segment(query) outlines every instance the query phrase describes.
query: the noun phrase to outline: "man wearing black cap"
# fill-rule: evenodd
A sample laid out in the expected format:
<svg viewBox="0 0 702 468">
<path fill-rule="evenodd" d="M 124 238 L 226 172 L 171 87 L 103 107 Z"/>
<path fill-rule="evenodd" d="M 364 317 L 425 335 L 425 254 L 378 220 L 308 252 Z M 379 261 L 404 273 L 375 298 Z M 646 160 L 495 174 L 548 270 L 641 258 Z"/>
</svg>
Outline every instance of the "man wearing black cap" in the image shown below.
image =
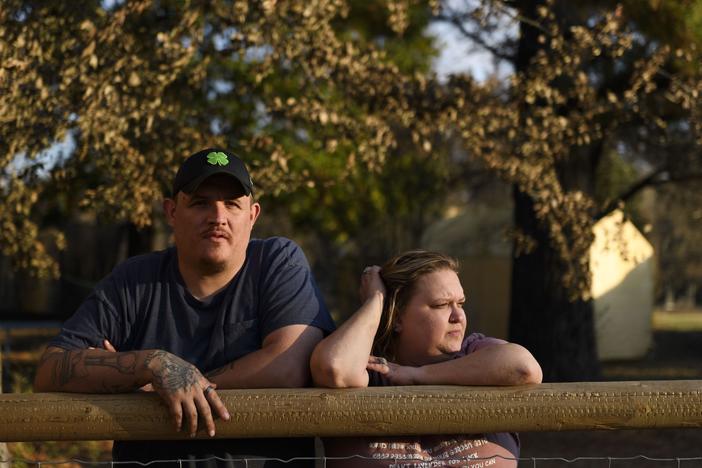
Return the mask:
<svg viewBox="0 0 702 468">
<path fill-rule="evenodd" d="M 216 417 L 228 420 L 230 415 L 217 394 L 216 388 L 302 387 L 308 383 L 310 354 L 318 341 L 334 327 L 303 254 L 299 247 L 286 238 L 249 239 L 261 207 L 253 199 L 253 184 L 244 163 L 231 152 L 211 148 L 193 154 L 182 164 L 173 182 L 172 197 L 164 200 L 165 215 L 174 232 L 175 247 L 129 259 L 116 267 L 98 286 L 50 343 L 36 371 L 35 390 L 97 393 L 133 391 L 140 388 L 157 391 L 170 410 L 176 427 L 194 435 L 199 426 L 213 437 Z M 311 440 L 249 439 L 245 440 L 201 440 L 189 442 L 114 442 L 113 457 L 119 461 L 187 460 L 199 466 L 239 466 L 234 463 L 215 459 L 194 463 L 193 459 L 256 457 L 285 459 L 310 456 Z"/>
</svg>

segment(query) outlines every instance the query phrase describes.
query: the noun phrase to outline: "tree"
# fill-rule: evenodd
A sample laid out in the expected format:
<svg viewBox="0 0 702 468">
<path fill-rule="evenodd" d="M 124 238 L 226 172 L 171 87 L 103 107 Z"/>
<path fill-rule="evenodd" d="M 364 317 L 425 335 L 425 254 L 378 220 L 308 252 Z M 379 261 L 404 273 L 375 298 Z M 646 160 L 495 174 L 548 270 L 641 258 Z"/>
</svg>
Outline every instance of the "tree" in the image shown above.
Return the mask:
<svg viewBox="0 0 702 468">
<path fill-rule="evenodd" d="M 442 18 L 460 26 L 465 34 L 514 65 L 515 74 L 505 97 L 508 116 L 483 138 L 500 140 L 503 144 L 476 155 L 514 184 L 516 241 L 512 292 L 511 339 L 526 345 L 542 363 L 546 380 L 571 380 L 597 377 L 598 370 L 593 323 L 588 258 L 593 222 L 644 187 L 663 178 L 676 179 L 689 176 L 691 169 L 699 175 L 699 108 L 695 97 L 700 89 L 699 75 L 690 72 L 691 57 L 688 52 L 673 50 L 658 39 L 641 35 L 647 31 L 627 29 L 628 17 L 622 8 L 600 11 L 585 2 L 527 0 L 506 2 L 481 2 L 471 11 L 447 11 Z M 621 157 L 650 161 L 652 169 L 616 198 L 598 203 L 596 191 L 598 169 L 610 151 Z M 488 24 L 497 16 L 512 18 L 519 26 L 519 35 L 495 45 L 483 34 L 491 28 L 469 28 L 465 23 L 476 18 Z M 679 149 L 684 146 L 686 158 L 681 157 Z M 681 161 L 688 171 L 681 172 Z"/>
<path fill-rule="evenodd" d="M 313 196 L 352 201 L 353 193 L 334 183 L 370 181 L 371 205 L 376 212 L 403 197 L 374 189 L 393 176 L 380 171 L 426 160 L 423 172 L 439 179 L 443 172 L 428 162 L 444 152 L 436 150 L 460 141 L 468 156 L 515 186 L 516 230 L 512 324 L 512 337 L 534 351 L 550 380 L 581 379 L 596 375 L 588 253 L 595 219 L 647 183 L 682 178 L 699 171 L 700 111 L 697 97 L 702 89 L 693 51 L 672 47 L 626 15 L 626 8 L 596 9 L 586 2 L 571 3 L 553 0 L 479 0 L 455 10 L 455 2 L 387 0 L 371 3 L 324 0 L 186 2 L 146 0 L 105 5 L 97 1 L 64 4 L 12 0 L 0 12 L 0 108 L 7 124 L 0 128 L 2 189 L 0 249 L 20 267 L 46 274 L 56 273 L 56 266 L 40 239 L 38 199 L 53 186 L 96 210 L 141 226 L 150 223 L 154 200 L 168 187 L 168 177 L 190 148 L 213 144 L 240 147 L 251 159 L 258 194 L 285 195 L 306 214 Z M 399 55 L 404 32 L 429 48 L 419 31 L 431 16 L 454 24 L 478 44 L 514 65 L 515 73 L 506 80 L 480 83 L 465 75 L 438 80 L 415 54 Z M 599 202 L 595 193 L 597 168 L 606 154 L 649 160 L 649 172 L 614 200 Z M 377 34 L 377 22 L 368 22 L 368 34 L 354 25 L 353 7 L 381 11 L 392 33 Z M 69 135 L 76 141 L 63 158 L 48 160 L 45 151 Z M 519 28 L 516 36 L 497 34 L 507 20 Z M 329 228 L 328 232 L 357 233 L 361 224 Z M 406 210 L 407 220 L 422 207 L 420 196 Z M 316 223 L 351 219 L 332 215 Z M 418 186 L 408 177 L 402 191 Z M 348 212 L 363 214 L 363 202 Z"/>
<path fill-rule="evenodd" d="M 413 141 L 402 145 L 402 155 L 393 133 L 405 131 L 395 120 L 386 119 L 383 99 L 373 100 L 373 94 L 390 92 L 391 88 L 428 71 L 433 46 L 423 31 L 427 20 L 426 9 L 383 3 L 345 2 L 209 2 L 148 1 L 107 3 L 94 1 L 62 3 L 19 1 L 7 2 L 0 13 L 2 67 L 0 71 L 1 103 L 8 125 L 0 129 L 3 207 L 0 217 L 6 228 L 1 235 L 2 254 L 13 260 L 15 267 L 43 277 L 59 275 L 54 251 L 64 245 L 61 231 L 47 240 L 45 226 L 80 209 L 89 209 L 105 219 L 127 222 L 142 229 L 151 222 L 156 199 L 168 191 L 169 178 L 180 160 L 194 148 L 218 144 L 242 149 L 253 169 L 257 196 L 274 196 L 288 208 L 297 227 L 311 225 L 334 240 L 343 240 L 369 229 L 375 234 L 363 237 L 375 259 L 389 242 L 372 242 L 373 238 L 418 239 L 418 224 L 411 206 L 418 206 L 420 212 L 431 212 L 431 195 L 407 200 L 400 191 L 429 187 L 432 194 L 443 185 L 434 182 L 440 173 Z M 399 223 L 387 234 L 368 221 L 388 214 Z M 410 176 L 380 174 L 379 170 L 389 155 L 394 155 L 391 165 Z M 335 208 L 348 201 L 356 204 L 350 209 L 314 210 L 320 196 Z M 56 153 L 57 142 L 68 142 L 64 153 Z M 414 154 L 426 169 L 418 175 Z M 353 188 L 335 184 L 351 180 Z M 362 244 L 355 251 L 370 253 Z M 418 146 L 428 148 L 425 139 Z"/>
</svg>

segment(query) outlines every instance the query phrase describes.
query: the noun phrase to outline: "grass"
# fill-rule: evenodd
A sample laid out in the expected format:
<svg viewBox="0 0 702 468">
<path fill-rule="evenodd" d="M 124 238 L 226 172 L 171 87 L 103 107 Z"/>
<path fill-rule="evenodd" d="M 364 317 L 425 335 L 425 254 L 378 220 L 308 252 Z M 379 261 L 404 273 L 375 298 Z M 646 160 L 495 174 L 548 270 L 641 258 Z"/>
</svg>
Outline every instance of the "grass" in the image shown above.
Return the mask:
<svg viewBox="0 0 702 468">
<path fill-rule="evenodd" d="M 697 332 L 702 331 L 702 310 L 698 309 L 687 309 L 689 310 L 671 311 L 654 310 L 652 317 L 652 326 L 653 330 L 658 331 L 691 332 Z"/>
</svg>

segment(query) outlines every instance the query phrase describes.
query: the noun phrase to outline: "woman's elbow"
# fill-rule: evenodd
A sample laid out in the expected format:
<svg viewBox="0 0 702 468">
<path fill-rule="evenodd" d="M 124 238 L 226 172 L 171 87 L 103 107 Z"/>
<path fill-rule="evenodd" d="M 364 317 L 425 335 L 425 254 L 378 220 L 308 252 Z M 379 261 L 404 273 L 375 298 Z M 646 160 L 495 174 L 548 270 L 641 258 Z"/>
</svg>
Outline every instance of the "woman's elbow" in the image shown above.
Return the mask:
<svg viewBox="0 0 702 468">
<path fill-rule="evenodd" d="M 538 384 L 542 382 L 543 374 L 540 366 L 531 353 L 526 348 L 513 343 L 507 344 L 511 349 L 512 357 L 511 362 L 512 362 L 509 380 L 509 385 L 515 385 Z"/>
<path fill-rule="evenodd" d="M 364 381 L 362 377 L 355 377 L 348 374 L 348 369 L 342 369 L 342 366 L 336 364 L 332 361 L 318 362 L 312 361 L 311 368 L 312 378 L 315 386 L 329 388 L 353 388 L 366 387 L 368 384 L 367 379 Z"/>
<path fill-rule="evenodd" d="M 518 362 L 516 371 L 518 384 L 541 384 L 543 376 L 542 370 L 539 364 L 530 352 L 524 347 L 518 345 L 520 349 L 520 358 Z"/>
<path fill-rule="evenodd" d="M 516 373 L 517 374 L 516 379 L 518 385 L 525 384 L 541 384 L 543 376 L 541 368 L 536 360 L 532 358 L 530 362 L 525 362 L 518 366 Z"/>
</svg>

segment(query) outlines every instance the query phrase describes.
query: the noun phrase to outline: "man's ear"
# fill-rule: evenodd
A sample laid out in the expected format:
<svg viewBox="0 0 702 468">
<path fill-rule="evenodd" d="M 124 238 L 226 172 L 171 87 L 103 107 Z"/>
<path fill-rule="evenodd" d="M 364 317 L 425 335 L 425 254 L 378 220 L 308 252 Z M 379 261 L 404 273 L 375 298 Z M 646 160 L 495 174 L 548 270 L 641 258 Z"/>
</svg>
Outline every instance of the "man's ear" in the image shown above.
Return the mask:
<svg viewBox="0 0 702 468">
<path fill-rule="evenodd" d="M 163 201 L 163 209 L 165 218 L 167 222 L 170 226 L 173 226 L 173 222 L 175 215 L 176 202 L 175 199 L 169 198 L 165 198 Z"/>
<path fill-rule="evenodd" d="M 250 213 L 251 225 L 253 226 L 261 212 L 261 208 L 260 204 L 251 200 L 251 209 Z"/>
</svg>

